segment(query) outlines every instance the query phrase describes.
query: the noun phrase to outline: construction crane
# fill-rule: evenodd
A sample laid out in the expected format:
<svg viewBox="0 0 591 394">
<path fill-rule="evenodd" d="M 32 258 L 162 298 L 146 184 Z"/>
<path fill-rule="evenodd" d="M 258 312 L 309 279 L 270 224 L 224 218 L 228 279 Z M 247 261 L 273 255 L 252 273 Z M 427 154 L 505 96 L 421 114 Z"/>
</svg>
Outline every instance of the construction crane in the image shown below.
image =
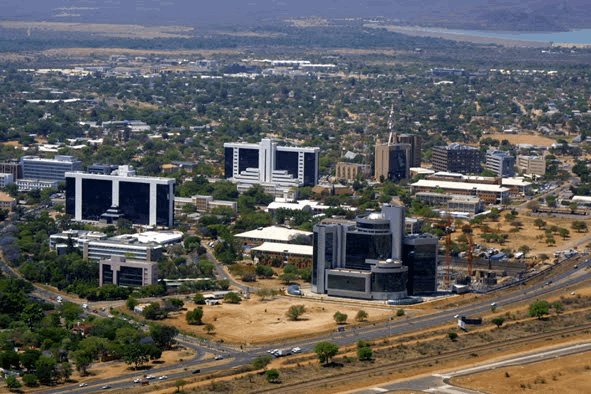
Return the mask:
<svg viewBox="0 0 591 394">
<path fill-rule="evenodd" d="M 469 225 L 471 224 L 467 224 L 463 226 L 462 231 L 466 238 L 468 246 L 467 254 L 468 264 L 468 276 L 472 276 L 473 274 L 473 251 L 474 247 L 473 238 L 472 236 L 473 232 L 472 227 Z"/>
</svg>

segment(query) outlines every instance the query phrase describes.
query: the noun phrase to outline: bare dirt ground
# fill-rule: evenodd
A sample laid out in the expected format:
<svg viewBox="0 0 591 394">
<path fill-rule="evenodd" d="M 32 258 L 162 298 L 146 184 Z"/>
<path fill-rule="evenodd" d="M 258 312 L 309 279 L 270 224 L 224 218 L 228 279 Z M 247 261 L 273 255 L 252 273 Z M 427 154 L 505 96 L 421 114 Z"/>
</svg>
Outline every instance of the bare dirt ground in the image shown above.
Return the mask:
<svg viewBox="0 0 591 394">
<path fill-rule="evenodd" d="M 519 134 L 497 133 L 483 135 L 483 138 L 492 138 L 501 141 L 504 139 L 508 140 L 512 145 L 521 144 L 529 144 L 541 146 L 550 146 L 557 142 L 554 139 L 542 136 L 530 134 Z"/>
<path fill-rule="evenodd" d="M 589 392 L 589 383 L 591 379 L 591 352 L 570 356 L 534 364 L 502 368 L 491 371 L 452 379 L 452 384 L 484 392 L 505 393 L 509 394 L 524 390 L 547 393 L 582 393 Z"/>
<path fill-rule="evenodd" d="M 526 256 L 535 257 L 545 253 L 552 258 L 553 254 L 556 250 L 565 250 L 582 243 L 581 247 L 585 247 L 591 235 L 587 232 L 580 233 L 570 228 L 573 219 L 568 218 L 528 216 L 525 212 L 519 213 L 515 220 L 524 224 L 518 232 L 510 232 L 513 227 L 503 216 L 509 211 L 502 211 L 497 222 L 487 220 L 484 225 L 478 226 L 473 226 L 473 236 L 474 242 L 487 247 L 500 249 L 507 248 L 511 249 L 516 252 L 523 244 L 528 246 L 532 249 Z M 546 227 L 556 226 L 559 228 L 566 228 L 570 233 L 568 237 L 564 240 L 559 234 L 554 234 L 555 245 L 547 245 L 544 229 L 539 229 L 534 225 L 534 221 L 539 218 L 543 219 L 546 223 Z M 481 237 L 486 224 L 489 228 L 489 232 L 497 232 L 501 234 L 509 234 L 507 241 L 502 244 L 486 242 Z M 455 242 L 463 233 L 457 230 L 451 237 Z"/>
<path fill-rule="evenodd" d="M 263 301 L 254 296 L 248 300 L 244 300 L 239 304 L 226 304 L 215 306 L 204 305 L 203 323 L 212 323 L 216 329 L 212 339 L 218 340 L 223 339 L 224 343 L 250 344 L 257 344 L 316 333 L 334 330 L 336 325 L 333 315 L 338 311 L 348 315 L 347 322 L 351 324 L 356 323 L 354 319 L 358 311 L 362 309 L 368 313 L 368 323 L 384 319 L 395 314 L 395 310 L 347 303 L 338 304 L 298 298 L 284 297 L 268 298 Z M 186 322 L 186 312 L 181 312 L 168 318 L 162 323 L 174 325 L 182 331 L 196 334 L 201 336 L 205 335 L 204 326 L 190 325 Z M 298 321 L 290 321 L 285 314 L 291 305 L 305 305 L 306 313 L 300 317 Z M 192 310 L 197 306 L 189 305 L 187 310 Z"/>
<path fill-rule="evenodd" d="M 79 32 L 96 34 L 109 37 L 150 39 L 157 38 L 191 38 L 192 36 L 184 34 L 193 30 L 193 28 L 184 26 L 151 26 L 133 25 L 113 24 L 79 23 L 43 22 L 0 21 L 0 27 L 8 29 L 30 29 L 32 34 L 36 34 L 36 32 L 50 31 Z"/>
</svg>

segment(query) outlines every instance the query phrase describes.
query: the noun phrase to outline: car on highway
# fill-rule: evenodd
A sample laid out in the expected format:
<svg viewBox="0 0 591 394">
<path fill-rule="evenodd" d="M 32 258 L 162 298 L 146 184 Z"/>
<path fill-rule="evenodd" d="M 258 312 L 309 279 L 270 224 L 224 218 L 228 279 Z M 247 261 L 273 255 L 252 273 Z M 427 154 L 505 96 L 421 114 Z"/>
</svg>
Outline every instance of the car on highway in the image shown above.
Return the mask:
<svg viewBox="0 0 591 394">
<path fill-rule="evenodd" d="M 142 379 L 141 378 L 137 378 L 133 380 L 133 383 L 141 383 Z"/>
<path fill-rule="evenodd" d="M 110 389 L 112 387 L 109 385 L 105 385 L 101 387 L 101 389 L 106 390 L 106 389 Z"/>
<path fill-rule="evenodd" d="M 294 353 L 301 353 L 302 351 L 303 350 L 299 347 L 295 347 L 291 350 L 293 354 Z"/>
<path fill-rule="evenodd" d="M 168 378 L 167 375 L 162 375 L 164 376 L 161 376 L 157 379 L 160 380 L 164 380 Z"/>
<path fill-rule="evenodd" d="M 80 382 L 79 387 L 86 387 L 89 385 L 86 383 L 81 383 Z"/>
<path fill-rule="evenodd" d="M 214 360 L 220 360 L 224 359 L 224 356 L 222 355 L 216 355 L 214 358 Z"/>
<path fill-rule="evenodd" d="M 192 374 L 196 374 L 200 373 L 200 369 L 196 369 L 192 371 Z"/>
<path fill-rule="evenodd" d="M 156 377 L 152 375 L 148 375 L 147 377 L 146 375 L 146 379 L 155 379 Z"/>
</svg>

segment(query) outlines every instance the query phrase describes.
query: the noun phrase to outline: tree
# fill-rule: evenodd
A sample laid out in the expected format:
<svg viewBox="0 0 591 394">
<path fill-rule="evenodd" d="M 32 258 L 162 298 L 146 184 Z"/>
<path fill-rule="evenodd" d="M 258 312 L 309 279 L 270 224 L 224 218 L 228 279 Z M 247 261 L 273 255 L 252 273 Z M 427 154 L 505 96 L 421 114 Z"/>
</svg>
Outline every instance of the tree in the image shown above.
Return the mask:
<svg viewBox="0 0 591 394">
<path fill-rule="evenodd" d="M 149 336 L 152 337 L 158 347 L 162 349 L 170 349 L 176 342 L 174 338 L 178 333 L 178 328 L 173 326 L 153 324 L 149 333 Z"/>
<path fill-rule="evenodd" d="M 348 317 L 347 314 L 342 313 L 338 311 L 333 315 L 333 317 L 337 324 L 344 324 L 346 321 Z"/>
<path fill-rule="evenodd" d="M 189 324 L 201 325 L 202 323 L 203 311 L 204 310 L 198 307 L 193 310 L 186 313 L 186 319 Z"/>
<path fill-rule="evenodd" d="M 266 380 L 271 383 L 277 383 L 280 376 L 280 372 L 275 369 L 271 369 L 271 370 L 266 371 L 265 376 L 266 376 Z"/>
<path fill-rule="evenodd" d="M 211 335 L 215 329 L 214 325 L 210 323 L 209 323 L 205 325 L 205 329 L 207 333 Z"/>
<path fill-rule="evenodd" d="M 29 387 L 33 387 L 37 385 L 38 383 L 37 375 L 29 373 L 28 374 L 24 374 L 22 378 L 24 384 Z"/>
<path fill-rule="evenodd" d="M 293 305 L 287 310 L 286 315 L 289 319 L 293 321 L 297 321 L 299 317 L 305 313 L 306 312 L 305 307 L 304 305 Z"/>
<path fill-rule="evenodd" d="M 259 356 L 252 361 L 252 364 L 255 369 L 265 369 L 270 362 L 272 361 L 272 357 L 270 356 Z"/>
<path fill-rule="evenodd" d="M 138 342 L 134 342 L 124 346 L 123 353 L 123 360 L 128 364 L 135 364 L 134 368 L 137 369 L 141 365 L 148 361 L 149 361 L 149 354 L 148 347 L 153 345 L 145 345 Z"/>
<path fill-rule="evenodd" d="M 588 228 L 587 224 L 583 221 L 573 221 L 571 224 L 571 228 L 577 231 L 578 232 L 586 232 Z"/>
<path fill-rule="evenodd" d="M 82 376 L 86 376 L 88 373 L 88 368 L 94 360 L 93 353 L 83 349 L 77 349 L 73 354 L 73 358 L 76 365 L 76 369 L 80 374 Z"/>
<path fill-rule="evenodd" d="M 547 223 L 543 220 L 539 218 L 538 218 L 534 220 L 534 225 L 535 225 L 541 230 L 546 224 Z"/>
<path fill-rule="evenodd" d="M 504 322 L 504 318 L 502 317 L 497 317 L 492 320 L 493 324 L 494 324 L 498 327 L 500 327 Z"/>
<path fill-rule="evenodd" d="M 35 364 L 42 354 L 41 351 L 34 349 L 27 349 L 22 353 L 20 355 L 20 362 L 23 366 L 23 367 L 29 371 L 34 369 L 35 368 Z"/>
<path fill-rule="evenodd" d="M 356 321 L 360 322 L 364 321 L 368 319 L 368 314 L 367 312 L 363 310 L 359 310 L 355 318 Z"/>
<path fill-rule="evenodd" d="M 205 303 L 205 299 L 202 293 L 196 293 L 193 299 L 194 302 L 198 305 L 204 305 Z"/>
<path fill-rule="evenodd" d="M 518 249 L 519 251 L 523 253 L 524 257 L 530 250 L 531 252 L 531 248 L 527 245 L 521 245 Z"/>
<path fill-rule="evenodd" d="M 56 377 L 56 370 L 57 362 L 54 357 L 50 356 L 41 355 L 35 364 L 35 368 L 37 377 L 40 383 L 48 385 L 52 383 Z"/>
<path fill-rule="evenodd" d="M 236 304 L 240 303 L 241 299 L 240 297 L 237 293 L 231 292 L 224 295 L 223 301 L 227 303 Z"/>
<path fill-rule="evenodd" d="M 177 380 L 175 383 L 176 388 L 177 386 L 177 391 L 175 392 L 179 392 L 184 391 L 183 388 L 187 383 L 186 381 L 182 380 Z"/>
<path fill-rule="evenodd" d="M 166 318 L 167 317 L 167 313 L 158 303 L 154 302 L 151 303 L 145 307 L 142 313 L 145 318 L 151 320 L 161 320 Z"/>
<path fill-rule="evenodd" d="M 529 316 L 532 317 L 536 317 L 540 319 L 545 315 L 549 313 L 550 304 L 547 301 L 543 300 L 539 300 L 534 302 L 529 306 Z"/>
<path fill-rule="evenodd" d="M 21 384 L 16 377 L 12 376 L 8 376 L 7 378 L 6 376 L 5 382 L 7 387 L 10 391 L 17 390 L 21 387 Z"/>
<path fill-rule="evenodd" d="M 451 341 L 455 341 L 457 339 L 458 335 L 456 332 L 450 332 L 449 331 L 448 336 Z"/>
<path fill-rule="evenodd" d="M 560 236 L 564 239 L 562 240 L 566 240 L 566 238 L 568 238 L 570 234 L 569 230 L 565 228 L 560 228 L 559 231 Z"/>
<path fill-rule="evenodd" d="M 557 301 L 553 303 L 552 306 L 557 316 L 558 315 L 564 310 L 563 304 L 558 301 Z"/>
<path fill-rule="evenodd" d="M 370 344 L 362 340 L 357 341 L 357 351 L 358 359 L 361 361 L 368 361 L 372 359 L 373 353 Z"/>
<path fill-rule="evenodd" d="M 126 302 L 126 306 L 128 310 L 133 311 L 134 309 L 139 303 L 134 297 L 129 297 Z"/>
<path fill-rule="evenodd" d="M 333 357 L 337 354 L 339 349 L 337 345 L 333 343 L 329 342 L 320 342 L 314 346 L 314 351 L 319 359 L 320 362 L 326 365 L 330 362 Z"/>
</svg>

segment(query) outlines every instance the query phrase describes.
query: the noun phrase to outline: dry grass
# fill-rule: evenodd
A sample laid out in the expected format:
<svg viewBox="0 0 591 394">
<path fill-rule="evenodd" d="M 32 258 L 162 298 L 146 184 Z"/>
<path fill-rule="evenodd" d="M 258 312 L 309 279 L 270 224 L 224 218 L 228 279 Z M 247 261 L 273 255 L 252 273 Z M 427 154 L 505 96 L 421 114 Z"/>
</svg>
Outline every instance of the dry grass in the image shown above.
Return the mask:
<svg viewBox="0 0 591 394">
<path fill-rule="evenodd" d="M 531 134 L 520 134 L 498 133 L 494 133 L 492 134 L 485 134 L 482 138 L 492 138 L 501 141 L 505 139 L 511 144 L 515 145 L 518 144 L 529 144 L 548 147 L 557 142 L 552 138 Z"/>
</svg>

